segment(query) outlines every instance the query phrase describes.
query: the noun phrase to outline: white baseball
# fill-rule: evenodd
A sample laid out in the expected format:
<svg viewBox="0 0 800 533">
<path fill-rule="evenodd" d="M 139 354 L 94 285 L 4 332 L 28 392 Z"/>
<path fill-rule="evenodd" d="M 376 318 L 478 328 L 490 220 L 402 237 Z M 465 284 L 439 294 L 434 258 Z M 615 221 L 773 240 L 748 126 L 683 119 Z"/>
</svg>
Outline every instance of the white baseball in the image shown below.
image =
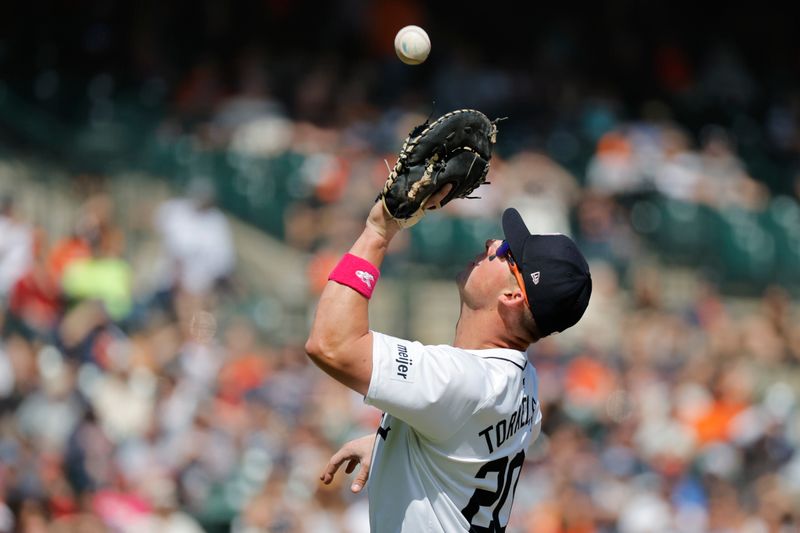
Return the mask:
<svg viewBox="0 0 800 533">
<path fill-rule="evenodd" d="M 411 65 L 417 65 L 425 61 L 431 50 L 431 43 L 428 35 L 421 27 L 414 25 L 410 25 L 404 27 L 398 31 L 394 43 L 396 52 L 399 59 L 404 63 Z"/>
</svg>

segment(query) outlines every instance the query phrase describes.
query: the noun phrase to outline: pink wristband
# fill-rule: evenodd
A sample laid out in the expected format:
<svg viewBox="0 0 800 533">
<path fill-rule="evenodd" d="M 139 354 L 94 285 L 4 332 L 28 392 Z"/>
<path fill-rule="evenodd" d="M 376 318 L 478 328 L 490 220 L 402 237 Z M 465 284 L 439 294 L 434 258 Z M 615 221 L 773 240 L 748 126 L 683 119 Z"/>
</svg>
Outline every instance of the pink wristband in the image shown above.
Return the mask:
<svg viewBox="0 0 800 533">
<path fill-rule="evenodd" d="M 377 282 L 380 276 L 378 269 L 370 263 L 364 259 L 348 253 L 346 253 L 330 274 L 328 279 L 349 287 L 355 290 L 368 299 L 370 298 Z"/>
</svg>

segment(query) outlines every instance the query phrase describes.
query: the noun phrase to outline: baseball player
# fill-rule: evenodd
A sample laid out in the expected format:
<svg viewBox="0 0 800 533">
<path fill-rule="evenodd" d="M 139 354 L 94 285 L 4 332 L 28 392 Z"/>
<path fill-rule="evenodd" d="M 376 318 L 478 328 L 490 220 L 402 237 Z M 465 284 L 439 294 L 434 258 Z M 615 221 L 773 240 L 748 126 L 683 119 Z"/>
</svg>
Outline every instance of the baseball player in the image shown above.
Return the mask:
<svg viewBox="0 0 800 533">
<path fill-rule="evenodd" d="M 357 493 L 369 477 L 370 524 L 372 532 L 505 532 L 527 449 L 539 433 L 542 416 L 538 399 L 536 371 L 525 355 L 528 346 L 541 338 L 574 325 L 585 312 L 591 292 L 591 278 L 586 261 L 573 242 L 564 235 L 531 235 L 516 209 L 507 209 L 502 216 L 503 239 L 486 241 L 485 250 L 456 278 L 462 306 L 452 345 L 429 346 L 369 330 L 368 302 L 379 276 L 378 269 L 390 244 L 400 227 L 379 201 L 370 212 L 363 232 L 332 273 L 322 295 L 305 349 L 314 362 L 334 379 L 363 395 L 366 403 L 385 411 L 377 433 L 349 443 L 334 455 L 321 477 L 328 484 L 345 460 L 350 473 L 360 461 L 362 468 L 352 488 Z M 447 193 L 447 186 L 428 203 L 435 206 Z"/>
</svg>

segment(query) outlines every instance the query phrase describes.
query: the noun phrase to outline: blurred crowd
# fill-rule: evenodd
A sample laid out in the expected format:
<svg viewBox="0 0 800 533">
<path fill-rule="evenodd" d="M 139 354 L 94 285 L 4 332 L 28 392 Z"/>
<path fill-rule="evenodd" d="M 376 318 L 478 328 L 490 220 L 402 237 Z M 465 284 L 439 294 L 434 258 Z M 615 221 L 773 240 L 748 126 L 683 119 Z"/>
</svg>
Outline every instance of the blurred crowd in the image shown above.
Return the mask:
<svg viewBox="0 0 800 533">
<path fill-rule="evenodd" d="M 184 196 L 172 197 L 155 208 L 149 229 L 162 246 L 149 284 L 135 284 L 130 257 L 142 251 L 126 249 L 125 230 L 119 226 L 114 200 L 105 193 L 93 193 L 80 208 L 72 230 L 51 240 L 36 221 L 25 220 L 10 196 L 4 199 L 0 225 L 0 269 L 3 273 L 2 341 L 0 345 L 0 531 L 116 531 L 147 532 L 237 531 L 357 531 L 345 522 L 363 523 L 364 510 L 348 509 L 346 495 L 318 486 L 316 478 L 336 444 L 351 434 L 371 431 L 380 414 L 354 407 L 351 395 L 327 382 L 308 362 L 301 346 L 266 343 L 249 317 L 224 312 L 237 295 L 234 277 L 236 259 L 229 219 L 216 207 L 208 181 L 196 180 Z"/>
<path fill-rule="evenodd" d="M 41 17 L 37 3 L 19 7 L 30 24 L 17 24 L 0 43 L 0 65 L 8 74 L 0 84 L 0 154 L 21 152 L 90 167 L 95 155 L 110 155 L 116 169 L 147 169 L 148 150 L 174 155 L 181 177 L 149 172 L 161 179 L 188 182 L 184 192 L 158 204 L 142 228 L 125 227 L 119 199 L 98 188 L 85 195 L 70 227 L 46 230 L 42 220 L 27 219 L 14 195 L 0 197 L 0 532 L 367 532 L 367 498 L 351 494 L 343 474 L 329 487 L 317 482 L 324 464 L 341 443 L 375 430 L 381 414 L 309 363 L 299 342 L 277 341 L 236 305 L 244 296 L 230 215 L 220 205 L 268 230 L 290 250 L 306 258 L 308 292 L 296 296 L 309 316 L 331 268 L 356 237 L 406 134 L 429 116 L 467 105 L 503 117 L 488 184 L 475 191 L 482 199 L 454 202 L 397 239 L 386 263 L 387 278 L 406 272 L 397 265 L 436 263 L 422 273 L 442 280 L 458 246 L 484 242 L 505 207 L 516 206 L 532 230 L 572 234 L 591 263 L 595 289 L 586 315 L 574 332 L 545 339 L 529 349 L 539 376 L 544 425 L 519 481 L 509 533 L 791 532 L 800 530 L 800 314 L 796 271 L 789 270 L 790 287 L 768 281 L 744 299 L 732 298 L 717 281 L 720 273 L 696 268 L 720 243 L 708 239 L 687 263 L 692 280 L 675 279 L 646 240 L 659 219 L 638 200 L 658 198 L 744 220 L 773 215 L 782 240 L 749 248 L 756 255 L 800 254 L 800 96 L 794 68 L 792 20 L 778 11 L 743 14 L 734 6 L 713 16 L 732 33 L 698 43 L 675 34 L 669 21 L 704 24 L 670 5 L 629 3 L 629 11 L 596 5 L 577 18 L 568 6 L 550 5 L 535 21 L 496 9 L 484 14 L 493 34 L 481 48 L 453 29 L 474 26 L 473 11 L 443 2 L 354 1 L 328 4 L 272 1 L 131 6 L 97 1 L 77 15 L 66 2 L 44 2 L 56 16 Z M 426 64 L 411 70 L 394 59 L 389 37 L 404 23 L 421 23 L 434 37 L 434 52 Z M 147 283 L 137 283 L 144 250 L 128 239 L 135 229 L 161 244 Z M 767 17 L 774 34 L 746 52 L 734 45 L 736 35 L 751 36 L 751 16 Z M 220 155 L 228 174 L 203 163 L 207 154 Z M 74 25 L 57 32 L 47 25 L 68 15 Z M 708 229 L 690 225 L 679 230 L 688 240 Z M 749 247 L 758 234 L 748 225 L 739 235 Z M 442 231 L 448 221 L 456 221 L 464 234 Z M 35 112 L 13 114 L 25 101 Z"/>
<path fill-rule="evenodd" d="M 294 248 L 318 254 L 324 266 L 347 246 L 375 192 L 380 188 L 404 138 L 416 125 L 454 108 L 471 105 L 494 118 L 508 114 L 510 118 L 499 123 L 498 143 L 491 164 L 491 183 L 475 192 L 482 200 L 452 203 L 442 214 L 480 228 L 492 225 L 506 206 L 514 204 L 537 231 L 570 233 L 593 253 L 623 269 L 640 253 L 642 244 L 662 230 L 650 204 L 638 200 L 665 199 L 677 205 L 707 209 L 730 226 L 742 251 L 763 258 L 762 269 L 745 280 L 763 283 L 775 267 L 790 255 L 800 257 L 798 213 L 800 196 L 800 117 L 797 94 L 788 88 L 769 99 L 757 91 L 754 69 L 732 45 L 711 45 L 700 59 L 674 43 L 651 49 L 654 72 L 649 73 L 660 88 L 632 106 L 625 99 L 626 88 L 573 80 L 573 69 L 547 71 L 558 61 L 568 65 L 581 60 L 556 29 L 546 35 L 534 68 L 527 70 L 515 63 L 496 68 L 456 53 L 414 87 L 415 74 L 382 52 L 347 69 L 337 56 L 306 57 L 309 69 L 285 72 L 287 60 L 256 46 L 243 48 L 229 64 L 214 56 L 200 57 L 165 97 L 169 104 L 151 139 L 165 153 L 175 146 L 192 147 L 182 173 L 202 165 L 202 155 L 216 155 L 228 164 L 218 182 L 240 193 L 225 206 L 281 237 Z M 377 95 L 395 80 L 409 91 L 402 97 L 384 99 Z M 703 259 L 714 256 L 727 237 L 716 236 Z M 269 211 L 280 223 L 261 224 L 259 211 Z M 770 216 L 779 230 L 755 228 Z M 397 247 L 417 258 L 414 241 Z M 764 239 L 741 235 L 762 232 Z M 717 263 L 730 260 L 720 251 Z"/>
<path fill-rule="evenodd" d="M 300 344 L 282 344 L 264 335 L 248 316 L 229 311 L 237 298 L 235 245 L 228 217 L 216 206 L 214 181 L 194 179 L 184 193 L 155 206 L 147 231 L 161 244 L 151 284 L 135 284 L 131 261 L 141 250 L 128 248 L 112 196 L 92 193 L 78 211 L 72 230 L 52 237 L 19 213 L 11 196 L 3 198 L 0 220 L 0 279 L 4 308 L 0 371 L 0 531 L 109 531 L 366 532 L 367 499 L 351 495 L 343 475 L 329 488 L 316 479 L 328 458 L 345 440 L 374 431 L 380 414 L 308 363 Z M 674 124 L 628 123 L 603 133 L 587 165 L 585 185 L 549 155 L 533 148 L 495 157 L 483 200 L 452 203 L 441 217 L 490 220 L 507 205 L 516 205 L 532 228 L 576 234 L 592 263 L 595 289 L 590 307 L 575 335 L 545 339 L 529 350 L 539 374 L 545 425 L 519 483 L 509 532 L 789 532 L 800 528 L 800 316 L 788 290 L 773 285 L 755 300 L 727 299 L 712 281 L 700 281 L 688 297 L 673 298 L 658 264 L 641 263 L 643 246 L 624 210 L 626 196 L 648 192 L 717 209 L 763 210 L 774 198 L 768 189 L 749 176 L 724 130 L 710 129 L 697 146 Z M 311 310 L 330 264 L 358 233 L 364 212 L 385 176 L 384 156 L 349 131 L 325 128 L 267 113 L 264 137 L 247 135 L 248 143 L 284 141 L 279 150 L 305 154 L 295 199 L 285 210 L 285 245 L 308 254 L 308 305 Z M 370 129 L 398 139 L 424 116 L 403 112 Z"/>
<path fill-rule="evenodd" d="M 311 365 L 299 344 L 279 344 L 263 335 L 249 317 L 229 312 L 227 304 L 237 298 L 236 261 L 228 218 L 215 206 L 208 182 L 198 180 L 187 191 L 156 206 L 150 230 L 162 245 L 154 284 L 136 289 L 129 259 L 139 251 L 128 249 L 112 197 L 94 193 L 81 207 L 73 230 L 51 242 L 32 220 L 23 219 L 10 196 L 3 201 L 0 265 L 4 302 L 0 368 L 0 531 L 271 532 L 367 532 L 367 498 L 350 494 L 346 475 L 328 487 L 317 480 L 329 456 L 346 440 L 375 431 L 380 413 Z M 632 266 L 626 279 L 602 257 L 591 259 L 595 286 L 592 302 L 575 335 L 550 337 L 531 347 L 530 356 L 538 371 L 544 419 L 543 434 L 533 447 L 518 486 L 509 532 L 564 533 L 729 532 L 791 532 L 800 526 L 800 315 L 788 292 L 775 285 L 757 299 L 742 301 L 725 298 L 712 283 L 703 283 L 682 301 L 668 296 L 664 277 L 656 266 Z M 574 185 L 565 186 L 565 196 L 587 194 Z M 532 188 L 516 197 L 537 199 Z"/>
</svg>

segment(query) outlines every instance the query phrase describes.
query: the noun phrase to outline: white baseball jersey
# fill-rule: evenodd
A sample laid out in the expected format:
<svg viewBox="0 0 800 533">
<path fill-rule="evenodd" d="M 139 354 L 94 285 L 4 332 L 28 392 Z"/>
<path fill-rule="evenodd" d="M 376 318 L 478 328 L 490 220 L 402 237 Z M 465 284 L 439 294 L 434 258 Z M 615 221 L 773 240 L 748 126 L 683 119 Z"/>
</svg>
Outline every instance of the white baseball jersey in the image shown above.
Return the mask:
<svg viewBox="0 0 800 533">
<path fill-rule="evenodd" d="M 514 494 L 528 447 L 539 434 L 541 422 L 535 370 L 523 352 L 507 349 L 465 350 L 446 345 L 428 346 L 373 332 L 373 370 L 365 402 L 385 411 L 374 447 L 368 488 L 371 532 L 503 532 L 508 524 Z"/>
</svg>

